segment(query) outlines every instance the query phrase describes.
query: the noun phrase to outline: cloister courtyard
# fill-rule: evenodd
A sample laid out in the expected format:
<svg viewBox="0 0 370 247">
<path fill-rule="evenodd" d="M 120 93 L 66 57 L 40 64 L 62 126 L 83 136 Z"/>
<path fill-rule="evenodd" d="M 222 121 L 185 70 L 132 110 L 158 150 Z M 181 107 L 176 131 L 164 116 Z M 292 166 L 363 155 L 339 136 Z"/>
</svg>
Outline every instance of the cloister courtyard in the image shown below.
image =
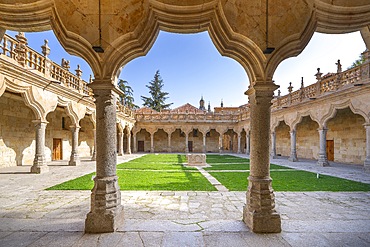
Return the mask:
<svg viewBox="0 0 370 247">
<path fill-rule="evenodd" d="M 363 173 L 362 167 L 331 162 L 331 167 L 320 167 L 312 160 L 289 162 L 286 157 L 272 159 L 271 172 L 274 180 L 274 170 L 288 171 L 298 169 L 315 173 L 315 179 L 319 180 L 328 175 L 365 184 L 364 191 L 331 192 L 330 188 L 313 191 L 276 191 L 276 207 L 282 218 L 282 233 L 274 234 L 256 234 L 251 232 L 242 221 L 242 211 L 245 204 L 245 191 L 229 189 L 210 179 L 214 186 L 184 190 L 173 184 L 166 188 L 158 189 L 143 188 L 130 191 L 128 185 L 121 185 L 121 201 L 124 206 L 125 220 L 115 233 L 99 234 L 84 234 L 84 224 L 90 201 L 90 190 L 49 190 L 54 186 L 90 174 L 95 170 L 95 163 L 89 159 L 82 158 L 80 166 L 68 167 L 68 161 L 51 161 L 49 173 L 31 174 L 27 166 L 10 167 L 0 169 L 0 185 L 2 189 L 0 193 L 0 246 L 368 246 L 370 242 L 370 210 L 368 206 L 370 202 L 370 177 Z M 170 161 L 174 157 L 184 157 L 184 154 L 174 154 L 161 157 L 162 165 L 155 159 L 156 155 L 133 154 L 118 157 L 117 169 L 126 169 L 125 173 L 137 169 L 160 173 L 161 169 L 167 169 L 164 173 L 181 172 L 185 168 Z M 213 163 L 212 167 L 200 168 L 212 174 L 213 169 L 230 169 L 234 172 L 246 173 L 248 164 L 248 155 L 216 155 L 209 155 L 207 162 Z M 136 165 L 141 158 L 145 160 L 146 168 Z M 188 168 L 193 173 L 199 169 Z M 192 178 L 182 180 L 185 184 Z M 178 162 L 187 163 L 183 159 Z M 316 179 L 316 174 L 322 177 Z M 149 185 L 150 181 L 142 184 Z M 171 190 L 172 185 L 176 190 Z"/>
</svg>

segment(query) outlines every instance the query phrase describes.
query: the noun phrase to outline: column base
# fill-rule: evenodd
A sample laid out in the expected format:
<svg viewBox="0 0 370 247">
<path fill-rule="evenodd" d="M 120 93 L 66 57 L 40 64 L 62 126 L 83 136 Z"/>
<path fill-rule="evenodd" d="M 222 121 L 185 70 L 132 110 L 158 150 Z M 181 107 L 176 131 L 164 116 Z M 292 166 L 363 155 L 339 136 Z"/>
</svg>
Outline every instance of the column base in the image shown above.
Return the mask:
<svg viewBox="0 0 370 247">
<path fill-rule="evenodd" d="M 107 212 L 89 212 L 87 215 L 85 222 L 85 233 L 105 233 L 112 232 L 116 231 L 118 227 L 122 225 L 124 221 L 124 212 L 123 207 L 124 206 L 120 205 L 113 210 L 111 210 Z"/>
<path fill-rule="evenodd" d="M 37 166 L 33 165 L 30 170 L 31 173 L 39 174 L 48 172 L 49 171 L 49 167 L 47 165 Z"/>
<path fill-rule="evenodd" d="M 121 204 L 121 195 L 120 190 L 118 185 L 117 176 L 112 177 L 94 178 L 94 187 L 92 191 L 91 198 L 91 211 L 87 215 L 85 222 L 85 233 L 101 233 L 112 232 L 116 231 L 119 226 L 123 224 L 124 218 L 124 212 L 123 207 Z"/>
<path fill-rule="evenodd" d="M 297 156 L 291 156 L 287 159 L 292 162 L 297 162 L 298 160 Z"/>
<path fill-rule="evenodd" d="M 75 166 L 80 165 L 80 160 L 70 160 L 68 164 L 70 166 Z"/>
<path fill-rule="evenodd" d="M 119 153 L 116 155 L 121 156 L 125 155 L 123 154 L 125 153 Z"/>
<path fill-rule="evenodd" d="M 364 170 L 366 173 L 370 173 L 370 160 L 366 159 L 364 162 Z"/>
<path fill-rule="evenodd" d="M 126 154 L 131 154 L 131 151 L 127 151 Z"/>
<path fill-rule="evenodd" d="M 317 165 L 324 167 L 330 166 L 330 165 L 326 157 L 321 157 L 319 156 L 317 163 Z"/>
<path fill-rule="evenodd" d="M 256 178 L 251 176 L 248 178 L 249 182 L 247 194 L 247 203 L 243 211 L 243 220 L 248 227 L 255 233 L 277 233 L 281 232 L 281 219 L 279 214 L 275 210 L 275 197 L 271 185 L 271 178 Z"/>
<path fill-rule="evenodd" d="M 255 233 L 280 233 L 281 231 L 281 220 L 280 215 L 276 212 L 267 215 L 263 214 L 256 213 L 250 212 L 245 207 L 244 210 L 243 220 L 246 225 Z"/>
</svg>

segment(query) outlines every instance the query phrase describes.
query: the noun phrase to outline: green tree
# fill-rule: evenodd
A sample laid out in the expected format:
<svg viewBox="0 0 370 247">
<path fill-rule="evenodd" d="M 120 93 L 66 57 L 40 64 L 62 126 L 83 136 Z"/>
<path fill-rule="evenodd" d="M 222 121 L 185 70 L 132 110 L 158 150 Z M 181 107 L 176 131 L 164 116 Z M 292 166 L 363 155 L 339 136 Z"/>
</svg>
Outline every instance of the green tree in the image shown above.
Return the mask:
<svg viewBox="0 0 370 247">
<path fill-rule="evenodd" d="M 124 94 L 119 96 L 120 98 L 120 103 L 132 109 L 136 109 L 139 108 L 138 106 L 134 104 L 133 89 L 129 86 L 127 81 L 125 80 L 120 79 L 117 85 L 118 87 Z"/>
<path fill-rule="evenodd" d="M 358 66 L 363 64 L 365 62 L 365 58 L 364 54 L 360 54 L 359 58 L 358 59 L 354 61 L 350 67 L 347 68 L 350 69 L 351 69 Z"/>
<path fill-rule="evenodd" d="M 167 92 L 163 92 L 162 89 L 163 85 L 164 85 L 158 69 L 154 75 L 154 79 L 145 87 L 149 88 L 150 97 L 140 96 L 143 101 L 143 106 L 146 106 L 151 108 L 157 111 L 160 111 L 164 109 L 168 109 L 173 103 L 166 104 L 165 102 L 168 98 L 169 97 L 165 97 L 169 94 Z"/>
</svg>

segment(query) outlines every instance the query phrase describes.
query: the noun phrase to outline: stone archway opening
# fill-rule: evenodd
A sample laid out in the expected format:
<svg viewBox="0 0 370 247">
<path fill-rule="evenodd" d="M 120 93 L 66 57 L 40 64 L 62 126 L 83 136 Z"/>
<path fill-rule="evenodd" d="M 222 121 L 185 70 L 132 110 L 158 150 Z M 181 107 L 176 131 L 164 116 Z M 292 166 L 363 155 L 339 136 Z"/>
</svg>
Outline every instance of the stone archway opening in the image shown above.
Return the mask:
<svg viewBox="0 0 370 247">
<path fill-rule="evenodd" d="M 366 131 L 364 127 L 365 121 L 364 117 L 359 114 L 354 113 L 349 107 L 342 109 L 337 109 L 335 115 L 327 121 L 327 126 L 328 130 L 327 135 L 327 157 L 329 161 L 352 164 L 362 164 L 366 158 Z"/>
<path fill-rule="evenodd" d="M 289 157 L 290 153 L 290 136 L 289 131 L 290 133 L 290 127 L 284 122 L 286 121 L 280 121 L 278 125 L 275 129 L 276 137 L 276 155 L 279 156 Z"/>
<path fill-rule="evenodd" d="M 312 120 L 310 116 L 304 116 L 301 120 L 296 126 L 297 154 L 298 157 L 309 159 L 318 159 L 319 147 L 319 134 L 317 130 L 319 129 L 319 124 L 313 120 Z"/>
</svg>

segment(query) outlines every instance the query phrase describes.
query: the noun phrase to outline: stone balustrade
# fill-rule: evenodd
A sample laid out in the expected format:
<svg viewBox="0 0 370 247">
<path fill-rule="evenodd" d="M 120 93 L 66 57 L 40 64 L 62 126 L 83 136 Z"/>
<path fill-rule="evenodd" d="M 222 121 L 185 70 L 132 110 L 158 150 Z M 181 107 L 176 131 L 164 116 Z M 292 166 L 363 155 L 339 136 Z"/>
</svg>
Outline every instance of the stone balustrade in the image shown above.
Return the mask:
<svg viewBox="0 0 370 247">
<path fill-rule="evenodd" d="M 5 34 L 0 44 L 0 59 L 6 60 L 16 65 L 25 68 L 30 73 L 36 73 L 52 81 L 59 83 L 62 87 L 71 89 L 77 93 L 84 95 L 89 100 L 94 101 L 92 89 L 87 85 L 90 84 L 81 78 L 82 72 L 79 66 L 75 69 L 76 74 L 71 73 L 69 70 L 69 62 L 63 59 L 62 62 L 62 66 L 52 61 L 48 57 L 50 50 L 47 39 L 42 47 L 42 54 L 39 53 L 27 46 L 27 40 L 23 33 L 19 33 L 15 39 Z M 135 115 L 134 111 L 133 111 L 126 106 L 124 106 L 117 102 L 117 111 L 123 113 L 124 116 L 134 119 Z M 91 75 L 90 77 L 90 83 L 92 80 Z"/>
<path fill-rule="evenodd" d="M 368 60 L 364 64 L 347 70 L 343 72 L 340 71 L 336 73 L 330 73 L 325 76 L 321 77 L 321 74 L 318 68 L 318 74 L 319 74 L 317 82 L 306 87 L 301 87 L 298 91 L 291 92 L 287 95 L 283 96 L 277 96 L 272 102 L 272 110 L 288 107 L 292 105 L 296 105 L 302 102 L 319 98 L 338 91 L 347 90 L 355 86 L 359 86 L 370 83 L 370 61 Z M 365 56 L 369 56 L 369 52 L 365 52 Z"/>
</svg>

